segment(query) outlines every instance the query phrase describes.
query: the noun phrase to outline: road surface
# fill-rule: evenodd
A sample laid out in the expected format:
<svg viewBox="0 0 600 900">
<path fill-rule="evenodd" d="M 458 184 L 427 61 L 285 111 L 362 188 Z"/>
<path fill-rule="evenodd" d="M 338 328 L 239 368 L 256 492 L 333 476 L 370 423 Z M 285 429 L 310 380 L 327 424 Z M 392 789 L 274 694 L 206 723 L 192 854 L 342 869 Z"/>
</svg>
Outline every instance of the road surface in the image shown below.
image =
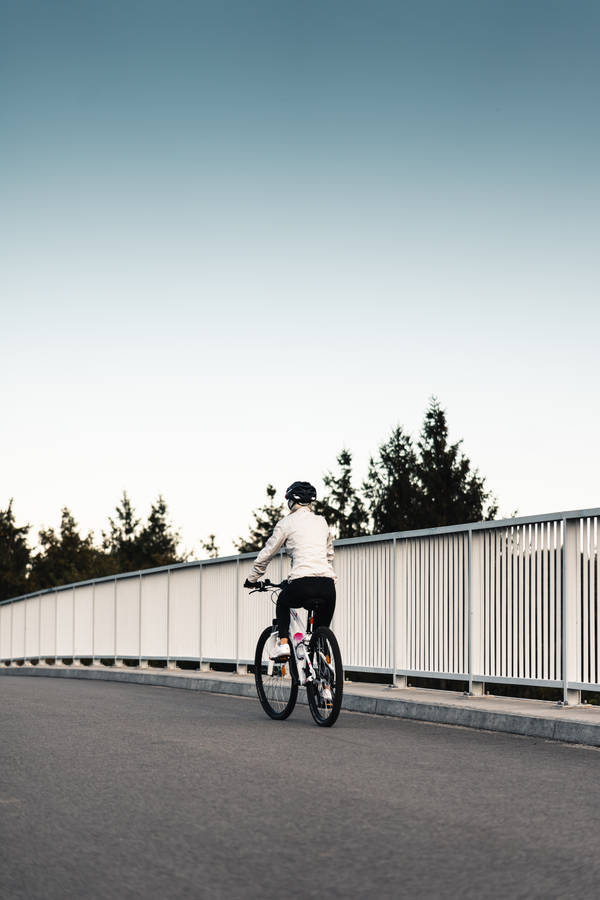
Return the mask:
<svg viewBox="0 0 600 900">
<path fill-rule="evenodd" d="M 143 685 L 21 677 L 0 679 L 0 896 L 5 900 L 43 900 L 157 898 L 325 898 L 597 898 L 600 894 L 600 752 L 594 749 L 507 735 L 343 712 L 334 729 L 318 729 L 303 706 L 286 723 L 271 722 L 254 700 Z"/>
</svg>

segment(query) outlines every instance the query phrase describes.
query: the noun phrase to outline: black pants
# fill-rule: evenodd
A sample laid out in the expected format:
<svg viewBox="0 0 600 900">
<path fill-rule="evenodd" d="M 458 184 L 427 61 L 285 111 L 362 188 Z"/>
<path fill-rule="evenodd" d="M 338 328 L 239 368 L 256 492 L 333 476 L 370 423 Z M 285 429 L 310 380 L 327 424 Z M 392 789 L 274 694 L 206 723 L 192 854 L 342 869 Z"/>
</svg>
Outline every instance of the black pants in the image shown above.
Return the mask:
<svg viewBox="0 0 600 900">
<path fill-rule="evenodd" d="M 336 595 L 334 579 L 326 577 L 314 577 L 310 576 L 291 580 L 280 592 L 276 606 L 277 625 L 280 638 L 288 637 L 290 622 L 290 608 L 314 609 L 314 628 L 324 625 L 328 627 L 332 619 L 336 603 Z"/>
</svg>

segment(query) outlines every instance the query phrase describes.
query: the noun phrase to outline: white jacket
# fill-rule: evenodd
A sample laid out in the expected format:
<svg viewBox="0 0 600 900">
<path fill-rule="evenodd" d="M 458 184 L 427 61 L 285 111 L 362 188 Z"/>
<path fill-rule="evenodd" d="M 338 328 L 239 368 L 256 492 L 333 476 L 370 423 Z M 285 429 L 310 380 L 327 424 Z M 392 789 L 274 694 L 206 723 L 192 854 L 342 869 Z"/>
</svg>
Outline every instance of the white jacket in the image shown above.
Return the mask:
<svg viewBox="0 0 600 900">
<path fill-rule="evenodd" d="M 306 507 L 301 507 L 278 522 L 271 536 L 259 554 L 248 577 L 253 582 L 260 580 L 273 556 L 283 547 L 292 559 L 292 567 L 287 580 L 311 576 L 329 577 L 335 581 L 336 577 L 332 564 L 334 553 L 331 533 L 324 517 L 316 515 Z"/>
</svg>

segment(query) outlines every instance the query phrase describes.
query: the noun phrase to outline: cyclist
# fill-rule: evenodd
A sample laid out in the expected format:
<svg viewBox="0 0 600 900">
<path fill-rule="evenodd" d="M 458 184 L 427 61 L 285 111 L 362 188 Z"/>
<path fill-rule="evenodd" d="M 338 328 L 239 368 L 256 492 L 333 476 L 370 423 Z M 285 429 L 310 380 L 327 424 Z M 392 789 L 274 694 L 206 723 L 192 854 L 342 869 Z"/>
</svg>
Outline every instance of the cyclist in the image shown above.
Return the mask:
<svg viewBox="0 0 600 900">
<path fill-rule="evenodd" d="M 332 564 L 334 554 L 332 536 L 325 518 L 314 513 L 310 507 L 317 497 L 315 488 L 309 482 L 295 481 L 287 488 L 285 496 L 291 513 L 277 523 L 272 534 L 259 554 L 249 575 L 244 584 L 247 588 L 256 587 L 270 560 L 283 546 L 292 558 L 292 564 L 287 583 L 280 592 L 276 606 L 276 613 L 279 639 L 271 655 L 272 659 L 283 660 L 291 656 L 288 638 L 291 608 L 315 609 L 315 628 L 331 623 L 336 604 L 335 575 Z"/>
</svg>

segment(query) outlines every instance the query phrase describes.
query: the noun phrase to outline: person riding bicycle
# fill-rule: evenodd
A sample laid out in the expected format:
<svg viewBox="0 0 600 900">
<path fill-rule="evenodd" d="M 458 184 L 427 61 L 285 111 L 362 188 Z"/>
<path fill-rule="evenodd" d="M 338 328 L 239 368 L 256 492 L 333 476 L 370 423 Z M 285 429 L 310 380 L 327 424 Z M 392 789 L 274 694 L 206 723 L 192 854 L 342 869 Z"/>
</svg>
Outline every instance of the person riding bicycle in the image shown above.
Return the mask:
<svg viewBox="0 0 600 900">
<path fill-rule="evenodd" d="M 315 609 L 315 628 L 330 625 L 336 605 L 335 583 L 337 578 L 332 565 L 334 553 L 332 536 L 325 518 L 312 512 L 311 505 L 317 497 L 315 488 L 309 482 L 295 481 L 287 489 L 285 495 L 290 513 L 278 522 L 272 534 L 259 554 L 249 575 L 244 584 L 247 588 L 256 587 L 274 555 L 283 547 L 293 559 L 287 583 L 280 592 L 276 606 L 276 614 L 279 639 L 271 655 L 272 659 L 283 660 L 291 656 L 288 639 L 291 608 Z"/>
</svg>

